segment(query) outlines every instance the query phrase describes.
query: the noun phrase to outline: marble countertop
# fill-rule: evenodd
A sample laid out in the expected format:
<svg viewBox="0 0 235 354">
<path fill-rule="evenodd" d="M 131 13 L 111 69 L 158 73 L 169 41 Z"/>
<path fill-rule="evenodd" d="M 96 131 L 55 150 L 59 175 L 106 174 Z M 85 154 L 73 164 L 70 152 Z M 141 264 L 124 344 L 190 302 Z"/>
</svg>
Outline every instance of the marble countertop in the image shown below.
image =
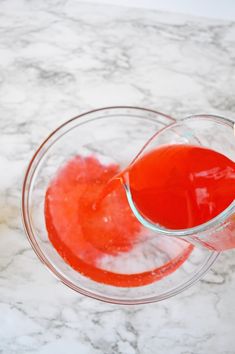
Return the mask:
<svg viewBox="0 0 235 354">
<path fill-rule="evenodd" d="M 78 295 L 55 279 L 42 265 L 32 250 L 23 231 L 20 212 L 20 201 L 23 173 L 35 149 L 50 131 L 69 118 L 87 110 L 108 105 L 132 105 L 150 107 L 179 118 L 194 113 L 211 113 L 235 118 L 235 23 L 146 10 L 86 4 L 68 0 L 29 1 L 25 0 L 0 0 L 0 118 L 1 136 L 0 165 L 0 201 L 1 207 L 0 222 L 0 354 L 28 353 L 45 354 L 61 353 L 98 354 L 210 354 L 235 354 L 234 334 L 235 322 L 235 250 L 224 253 L 203 280 L 185 292 L 161 303 L 132 307 L 106 304 Z"/>
</svg>

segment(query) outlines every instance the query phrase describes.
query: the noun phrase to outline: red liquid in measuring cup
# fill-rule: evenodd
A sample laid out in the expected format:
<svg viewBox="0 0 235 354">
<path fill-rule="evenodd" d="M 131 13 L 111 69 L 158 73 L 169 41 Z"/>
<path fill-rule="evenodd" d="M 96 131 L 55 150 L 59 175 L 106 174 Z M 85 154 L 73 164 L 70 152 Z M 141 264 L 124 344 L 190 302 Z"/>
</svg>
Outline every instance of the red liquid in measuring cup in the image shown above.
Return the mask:
<svg viewBox="0 0 235 354">
<path fill-rule="evenodd" d="M 152 151 L 137 160 L 128 170 L 130 187 L 132 198 L 137 208 L 143 216 L 152 222 L 163 226 L 169 229 L 181 229 L 190 228 L 205 223 L 219 214 L 232 203 L 235 197 L 235 166 L 234 162 L 218 152 L 205 148 L 197 146 L 183 145 L 166 145 Z"/>
</svg>

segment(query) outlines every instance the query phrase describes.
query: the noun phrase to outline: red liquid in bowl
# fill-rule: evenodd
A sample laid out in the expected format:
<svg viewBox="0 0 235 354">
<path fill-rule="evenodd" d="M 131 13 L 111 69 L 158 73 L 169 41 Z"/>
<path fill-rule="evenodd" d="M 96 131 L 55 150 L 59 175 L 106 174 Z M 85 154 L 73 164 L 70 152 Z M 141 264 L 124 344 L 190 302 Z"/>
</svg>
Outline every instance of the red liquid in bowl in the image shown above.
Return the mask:
<svg viewBox="0 0 235 354">
<path fill-rule="evenodd" d="M 82 274 L 98 282 L 115 286 L 130 287 L 146 285 L 162 278 L 176 270 L 188 257 L 194 247 L 182 241 L 177 246 L 177 250 L 160 266 L 139 272 L 132 269 L 131 273 L 125 273 L 117 271 L 110 271 L 99 266 L 100 262 L 108 256 L 118 259 L 120 255 L 129 254 L 141 240 L 143 233 L 143 228 L 130 209 L 123 186 L 118 182 L 112 192 L 105 197 L 97 208 L 97 203 L 103 190 L 107 185 L 110 179 L 120 172 L 118 165 L 103 165 L 94 157 L 85 157 L 77 156 L 69 161 L 58 173 L 50 184 L 45 197 L 45 218 L 49 239 L 56 250 L 69 265 Z"/>
</svg>

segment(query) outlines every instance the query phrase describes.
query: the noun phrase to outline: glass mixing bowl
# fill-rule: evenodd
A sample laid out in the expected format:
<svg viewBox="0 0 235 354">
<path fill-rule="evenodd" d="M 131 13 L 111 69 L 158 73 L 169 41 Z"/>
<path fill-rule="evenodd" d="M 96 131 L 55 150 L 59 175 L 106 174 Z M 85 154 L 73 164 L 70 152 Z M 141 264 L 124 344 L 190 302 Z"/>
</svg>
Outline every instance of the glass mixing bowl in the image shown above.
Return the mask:
<svg viewBox="0 0 235 354">
<path fill-rule="evenodd" d="M 67 161 L 75 156 L 94 156 L 102 161 L 115 162 L 122 168 L 126 167 L 154 133 L 174 122 L 174 119 L 164 114 L 148 109 L 133 107 L 109 107 L 91 111 L 76 117 L 68 121 L 55 130 L 42 144 L 34 155 L 27 169 L 23 185 L 22 200 L 22 213 L 25 230 L 32 247 L 39 258 L 60 281 L 81 294 L 107 302 L 121 304 L 136 304 L 156 302 L 173 296 L 183 291 L 200 279 L 210 268 L 220 253 L 194 247 L 188 258 L 178 269 L 168 273 L 159 280 L 154 281 L 150 284 L 132 287 L 124 287 L 105 284 L 97 282 L 83 275 L 69 266 L 56 251 L 49 240 L 44 217 L 44 205 L 45 195 L 52 178 Z M 134 253 L 133 262 L 125 255 L 121 257 L 122 268 L 119 273 L 126 274 L 151 271 L 151 267 L 160 267 L 168 262 L 171 258 L 172 248 L 176 249 L 184 243 L 188 247 L 185 241 L 172 238 L 164 240 L 167 248 L 162 249 L 162 243 L 158 241 L 164 239 L 153 236 L 149 237 L 150 231 L 146 229 L 141 232 L 146 233 L 147 247 L 139 253 L 137 259 Z M 116 261 L 109 261 L 108 266 L 113 271 L 118 272 Z M 145 256 L 148 262 L 141 262 L 140 258 Z"/>
</svg>

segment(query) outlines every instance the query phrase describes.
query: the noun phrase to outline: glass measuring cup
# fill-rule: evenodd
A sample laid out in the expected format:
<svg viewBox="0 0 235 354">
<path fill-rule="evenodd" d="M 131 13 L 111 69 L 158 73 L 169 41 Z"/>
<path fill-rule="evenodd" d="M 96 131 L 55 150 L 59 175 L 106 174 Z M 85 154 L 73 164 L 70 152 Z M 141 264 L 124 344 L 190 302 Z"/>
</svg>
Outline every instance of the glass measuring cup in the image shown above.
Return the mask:
<svg viewBox="0 0 235 354">
<path fill-rule="evenodd" d="M 188 144 L 206 147 L 221 153 L 233 161 L 235 160 L 235 149 L 234 122 L 228 119 L 222 117 L 210 115 L 194 115 L 172 124 L 157 132 L 144 146 L 132 163 L 133 164 L 141 157 L 155 148 L 162 145 L 181 144 Z M 235 203 L 234 201 L 224 210 L 217 216 L 205 223 L 198 226 L 186 229 L 176 230 L 168 229 L 152 222 L 139 212 L 138 206 L 133 199 L 128 176 L 128 168 L 122 179 L 129 203 L 135 215 L 144 226 L 149 228 L 157 233 L 157 235 L 170 236 L 183 239 L 197 246 L 200 246 L 212 250 L 221 251 L 235 247 Z"/>
</svg>

